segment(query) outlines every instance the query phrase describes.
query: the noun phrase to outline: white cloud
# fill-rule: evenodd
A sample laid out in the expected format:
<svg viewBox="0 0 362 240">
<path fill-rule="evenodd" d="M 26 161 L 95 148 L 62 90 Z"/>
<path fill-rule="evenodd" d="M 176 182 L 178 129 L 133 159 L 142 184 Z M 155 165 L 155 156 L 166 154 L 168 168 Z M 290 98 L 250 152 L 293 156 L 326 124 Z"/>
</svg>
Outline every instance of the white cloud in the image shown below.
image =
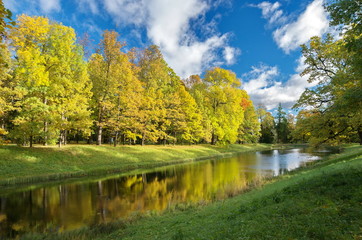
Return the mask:
<svg viewBox="0 0 362 240">
<path fill-rule="evenodd" d="M 108 13 L 112 16 L 115 23 L 120 25 L 123 24 L 132 24 L 139 25 L 145 23 L 147 18 L 147 11 L 146 4 L 147 0 L 104 0 L 104 6 Z"/>
<path fill-rule="evenodd" d="M 309 4 L 304 12 L 298 16 L 298 18 L 294 21 L 289 21 L 290 18 L 286 16 L 282 10 L 280 10 L 281 6 L 279 2 L 272 3 L 268 2 L 263 2 L 257 5 L 252 6 L 262 9 L 262 17 L 268 20 L 268 24 L 276 28 L 273 33 L 273 37 L 279 48 L 283 49 L 283 51 L 287 53 L 298 48 L 302 44 L 307 43 L 312 36 L 321 36 L 329 30 L 329 26 L 328 15 L 323 6 L 324 0 L 315 0 Z"/>
<path fill-rule="evenodd" d="M 104 0 L 105 8 L 111 15 L 116 23 L 120 25 L 131 24 L 137 26 L 146 28 L 148 38 L 155 44 L 159 46 L 166 60 L 176 73 L 183 77 L 187 77 L 192 74 L 199 74 L 206 68 L 215 64 L 217 60 L 217 50 L 224 50 L 223 55 L 227 64 L 231 64 L 239 51 L 230 47 L 226 50 L 228 38 L 228 34 L 220 34 L 214 31 L 213 24 L 206 24 L 207 28 L 198 29 L 198 32 L 202 32 L 209 37 L 202 41 L 198 39 L 190 24 L 191 20 L 197 20 L 203 17 L 206 12 L 212 7 L 212 3 L 204 0 L 138 0 L 134 1 L 128 0 Z M 225 51 L 228 51 L 226 55 Z"/>
<path fill-rule="evenodd" d="M 329 22 L 327 18 L 327 14 L 323 6 L 323 0 L 316 0 L 307 6 L 306 10 L 300 15 L 296 21 L 287 24 L 275 30 L 273 34 L 274 39 L 277 43 L 280 48 L 281 48 L 287 53 L 298 48 L 302 44 L 307 43 L 311 37 L 316 36 L 320 36 L 326 32 L 327 32 L 329 26 Z"/>
<path fill-rule="evenodd" d="M 290 108 L 294 105 L 306 88 L 314 87 L 315 83 L 308 83 L 309 75 L 300 76 L 300 73 L 305 69 L 304 58 L 299 57 L 295 71 L 296 73 L 289 76 L 287 81 L 283 83 L 280 79 L 283 77 L 276 66 L 272 67 L 266 65 L 262 65 L 258 67 L 253 67 L 251 71 L 243 75 L 244 88 L 249 94 L 256 105 L 261 104 L 265 105 L 269 110 L 277 107 L 280 102 L 284 108 Z M 308 5 L 303 13 L 299 15 L 295 21 L 291 21 L 284 13 L 281 9 L 281 4 L 278 2 L 273 3 L 265 2 L 253 6 L 262 9 L 262 17 L 268 20 L 268 25 L 275 29 L 273 33 L 273 37 L 279 48 L 283 49 L 283 51 L 287 53 L 298 48 L 302 44 L 307 43 L 312 36 L 321 36 L 329 30 L 327 15 L 323 7 L 323 0 L 315 0 Z"/>
<path fill-rule="evenodd" d="M 253 67 L 251 71 L 243 75 L 243 88 L 247 91 L 255 105 L 263 104 L 269 110 L 277 107 L 280 102 L 284 108 L 290 108 L 294 105 L 306 88 L 313 87 L 316 83 L 308 83 L 308 75 L 301 77 L 300 74 L 304 69 L 304 58 L 302 57 L 298 59 L 298 64 L 295 70 L 297 73 L 290 76 L 287 82 L 283 83 L 276 80 L 281 77 L 277 66 L 272 67 L 266 65 L 262 65 L 258 67 Z"/>
<path fill-rule="evenodd" d="M 236 57 L 241 54 L 239 49 L 227 46 L 226 46 L 223 51 L 224 58 L 226 62 L 226 64 L 231 65 L 235 63 L 236 61 Z"/>
<path fill-rule="evenodd" d="M 283 15 L 283 11 L 279 9 L 281 6 L 282 5 L 278 2 L 273 3 L 267 2 L 263 2 L 257 5 L 252 5 L 259 8 L 262 10 L 262 14 L 263 18 L 268 19 L 268 21 L 270 25 L 275 24 L 282 23 L 286 21 L 286 17 Z"/>
<path fill-rule="evenodd" d="M 78 6 L 81 12 L 87 12 L 89 9 L 92 14 L 98 14 L 99 12 L 99 8 L 98 4 L 96 0 L 78 0 Z"/>
<path fill-rule="evenodd" d="M 53 11 L 59 12 L 61 9 L 60 0 L 39 0 L 39 5 L 42 11 L 46 13 L 49 13 Z"/>
</svg>

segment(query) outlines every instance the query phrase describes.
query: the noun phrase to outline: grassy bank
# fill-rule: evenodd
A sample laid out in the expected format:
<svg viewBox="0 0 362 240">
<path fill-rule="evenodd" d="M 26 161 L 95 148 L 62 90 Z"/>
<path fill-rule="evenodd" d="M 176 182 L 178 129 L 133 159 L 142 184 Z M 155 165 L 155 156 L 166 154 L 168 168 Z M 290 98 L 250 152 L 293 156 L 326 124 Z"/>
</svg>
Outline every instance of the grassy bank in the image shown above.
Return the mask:
<svg viewBox="0 0 362 240">
<path fill-rule="evenodd" d="M 362 146 L 348 146 L 344 152 L 321 161 L 314 162 L 307 166 L 280 177 L 269 180 L 266 184 L 244 194 L 222 201 L 218 201 L 205 206 L 199 205 L 188 206 L 184 205 L 169 210 L 164 213 L 142 217 L 135 217 L 128 220 L 79 230 L 58 235 L 29 235 L 23 239 L 362 239 Z"/>
<path fill-rule="evenodd" d="M 125 146 L 115 147 L 109 146 L 75 145 L 68 145 L 61 148 L 55 147 L 42 147 L 26 148 L 15 146 L 0 146 L 0 186 L 10 185 L 20 183 L 30 183 L 61 179 L 74 177 L 91 176 L 109 173 L 125 172 L 137 169 L 156 167 L 166 165 L 200 160 L 211 157 L 220 157 L 230 155 L 241 152 L 271 149 L 270 145 L 257 144 L 249 145 L 238 145 L 223 146 L 198 145 L 190 146 Z"/>
</svg>

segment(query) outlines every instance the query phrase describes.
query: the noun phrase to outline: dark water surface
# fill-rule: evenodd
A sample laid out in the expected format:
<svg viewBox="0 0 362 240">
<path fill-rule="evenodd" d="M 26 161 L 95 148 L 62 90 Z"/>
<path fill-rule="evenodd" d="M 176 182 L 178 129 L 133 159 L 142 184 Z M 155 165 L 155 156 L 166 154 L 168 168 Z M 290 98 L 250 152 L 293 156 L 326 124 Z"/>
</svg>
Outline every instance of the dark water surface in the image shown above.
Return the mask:
<svg viewBox="0 0 362 240">
<path fill-rule="evenodd" d="M 31 190 L 17 191 L 0 196 L 0 237 L 12 237 L 25 232 L 41 231 L 57 231 L 70 230 L 93 224 L 110 222 L 122 217 L 126 217 L 136 213 L 153 210 L 160 211 L 178 203 L 207 201 L 224 198 L 235 194 L 243 190 L 250 183 L 266 176 L 275 176 L 296 168 L 309 161 L 315 160 L 328 154 L 326 151 L 314 152 L 303 149 L 291 149 L 287 150 L 275 150 L 249 153 L 245 153 L 231 157 L 160 168 L 150 172 L 112 177 L 105 180 L 92 180 L 75 183 L 70 183 L 47 185 L 31 186 Z"/>
</svg>

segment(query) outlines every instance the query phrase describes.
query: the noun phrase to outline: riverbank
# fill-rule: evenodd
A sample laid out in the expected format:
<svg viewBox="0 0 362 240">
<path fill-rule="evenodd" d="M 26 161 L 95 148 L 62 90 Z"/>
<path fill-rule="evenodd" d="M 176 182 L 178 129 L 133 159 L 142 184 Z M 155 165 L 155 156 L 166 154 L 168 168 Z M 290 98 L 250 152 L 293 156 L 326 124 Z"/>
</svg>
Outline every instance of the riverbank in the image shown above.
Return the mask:
<svg viewBox="0 0 362 240">
<path fill-rule="evenodd" d="M 210 204 L 180 205 L 160 214 L 153 213 L 146 216 L 135 216 L 127 220 L 104 225 L 95 226 L 61 234 L 40 235 L 34 234 L 27 235 L 24 239 L 360 239 L 362 235 L 361 229 L 362 223 L 361 199 L 362 193 L 362 147 L 358 145 L 348 145 L 343 153 L 334 155 L 326 159 L 313 162 L 302 168 L 285 175 L 272 179 L 248 192 L 223 201 L 217 201 Z"/>
<path fill-rule="evenodd" d="M 177 146 L 161 146 L 157 145 L 145 146 L 121 146 L 117 147 L 107 146 L 81 145 L 68 145 L 61 148 L 54 146 L 27 148 L 10 145 L 0 146 L 0 186 L 8 186 L 23 183 L 31 183 L 51 181 L 62 179 L 102 175 L 102 174 L 121 173 L 139 169 L 153 168 L 167 165 L 191 162 L 216 157 L 225 157 L 238 153 L 271 149 L 273 145 L 261 144 L 248 144 L 244 145 L 232 144 L 234 145 L 222 146 L 199 145 Z"/>
</svg>

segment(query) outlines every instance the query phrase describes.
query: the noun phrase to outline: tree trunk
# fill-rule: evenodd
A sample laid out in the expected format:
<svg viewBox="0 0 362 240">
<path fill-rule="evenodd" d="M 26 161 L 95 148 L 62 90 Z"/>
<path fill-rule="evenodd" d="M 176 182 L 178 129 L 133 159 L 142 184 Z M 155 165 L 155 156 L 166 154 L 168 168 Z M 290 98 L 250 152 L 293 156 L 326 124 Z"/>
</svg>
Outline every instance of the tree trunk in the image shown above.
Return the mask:
<svg viewBox="0 0 362 240">
<path fill-rule="evenodd" d="M 63 138 L 63 134 L 62 130 L 60 131 L 59 140 L 58 147 L 60 148 L 62 144 Z"/>
<path fill-rule="evenodd" d="M 98 127 L 97 138 L 97 145 L 102 145 L 102 127 L 100 126 Z"/>
<path fill-rule="evenodd" d="M 215 145 L 216 143 L 216 136 L 213 132 L 212 134 L 211 145 Z"/>
<path fill-rule="evenodd" d="M 117 145 L 118 133 L 119 135 L 118 131 L 116 131 L 114 141 L 114 147 L 118 146 Z"/>
<path fill-rule="evenodd" d="M 33 135 L 30 135 L 29 140 L 30 144 L 30 148 L 33 147 Z"/>
<path fill-rule="evenodd" d="M 145 134 L 143 134 L 142 137 L 141 145 L 144 146 L 145 142 Z"/>
<path fill-rule="evenodd" d="M 63 145 L 66 145 L 67 143 L 67 130 L 64 130 L 63 139 Z"/>
<path fill-rule="evenodd" d="M 44 122 L 43 135 L 44 133 L 44 141 L 43 145 L 46 146 L 47 146 L 48 138 L 47 133 L 48 135 L 48 123 L 46 119 Z M 46 106 L 47 105 L 47 101 L 46 97 L 44 97 L 43 102 Z"/>
<path fill-rule="evenodd" d="M 47 137 L 48 127 L 48 122 L 46 121 L 44 121 L 44 126 L 43 130 L 44 136 L 44 141 L 43 145 L 46 146 L 47 146 L 48 136 Z"/>
</svg>

